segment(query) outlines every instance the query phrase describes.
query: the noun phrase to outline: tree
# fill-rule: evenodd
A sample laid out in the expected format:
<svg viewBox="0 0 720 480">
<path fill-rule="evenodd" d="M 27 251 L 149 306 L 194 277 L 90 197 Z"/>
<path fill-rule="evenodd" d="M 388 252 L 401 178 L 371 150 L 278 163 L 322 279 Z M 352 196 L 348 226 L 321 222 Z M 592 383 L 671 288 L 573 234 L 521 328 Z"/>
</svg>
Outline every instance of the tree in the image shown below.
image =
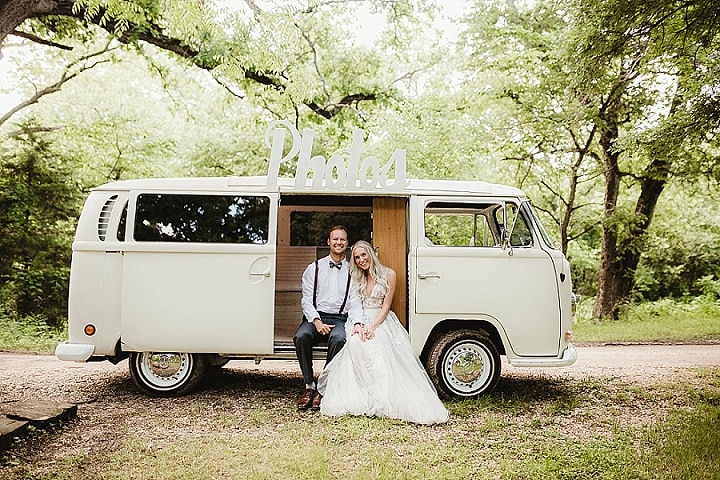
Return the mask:
<svg viewBox="0 0 720 480">
<path fill-rule="evenodd" d="M 16 311 L 21 315 L 40 314 L 45 316 L 51 325 L 59 325 L 67 310 L 67 280 L 70 262 L 70 244 L 75 219 L 79 211 L 76 188 L 71 182 L 64 160 L 52 146 L 37 136 L 37 126 L 29 123 L 22 126 L 12 140 L 19 144 L 19 149 L 8 149 L 6 143 L 0 153 L 0 250 L 4 253 L 0 257 L 0 291 L 5 299 L 11 298 L 14 302 Z"/>
<path fill-rule="evenodd" d="M 595 211 L 594 191 L 589 189 L 601 173 L 603 181 L 601 257 L 594 317 L 616 317 L 619 305 L 630 297 L 647 233 L 663 189 L 671 175 L 696 175 L 701 171 L 717 171 L 712 153 L 718 117 L 706 92 L 717 89 L 717 66 L 712 51 L 717 49 L 715 35 L 708 30 L 717 27 L 703 16 L 717 7 L 708 2 L 569 2 L 537 2 L 531 9 L 511 1 L 504 5 L 479 2 L 469 30 L 470 43 L 476 46 L 477 62 L 486 74 L 501 71 L 490 91 L 508 105 L 509 117 L 499 143 L 506 159 L 517 159 L 521 185 L 527 179 L 542 186 L 547 195 L 543 209 L 551 215 L 560 229 L 563 249 L 571 239 L 594 229 L 594 221 L 586 214 L 587 224 L 574 221 L 581 210 Z"/>
<path fill-rule="evenodd" d="M 575 40 L 570 49 L 577 59 L 574 72 L 578 84 L 586 94 L 596 93 L 598 85 L 606 85 L 603 108 L 598 110 L 595 120 L 601 128 L 600 144 L 606 179 L 603 240 L 599 284 L 593 316 L 597 318 L 616 317 L 619 304 L 630 297 L 648 230 L 661 195 L 669 179 L 676 175 L 696 176 L 710 173 L 716 177 L 720 159 L 712 150 L 717 147 L 717 130 L 720 126 L 716 93 L 719 79 L 717 53 L 720 27 L 715 20 L 720 12 L 718 2 L 694 0 L 690 1 L 612 1 L 595 4 L 579 1 L 576 6 Z M 619 206 L 621 189 L 626 179 L 636 192 L 635 207 L 630 211 L 623 211 Z M 661 101 L 651 98 L 648 91 L 654 85 Z"/>
<path fill-rule="evenodd" d="M 26 18 L 11 34 L 65 50 L 86 50 L 68 56 L 66 70 L 44 88 L 38 81 L 26 100 L 6 114 L 4 120 L 51 92 L 55 92 L 88 66 L 88 58 L 97 58 L 92 66 L 107 61 L 108 55 L 100 57 L 94 44 L 112 45 L 115 58 L 125 58 L 118 53 L 115 38 L 143 56 L 161 77 L 168 71 L 157 51 L 163 51 L 174 57 L 177 65 L 191 65 L 207 72 L 239 103 L 237 107 L 253 114 L 243 119 L 258 128 L 276 118 L 294 118 L 297 126 L 312 127 L 336 141 L 328 150 L 348 144 L 354 125 L 363 127 L 374 112 L 386 108 L 391 97 L 403 97 L 396 86 L 424 66 L 417 67 L 419 48 L 407 48 L 418 36 L 421 26 L 432 18 L 432 2 L 415 2 L 412 6 L 404 0 L 377 0 L 311 3 L 303 9 L 287 7 L 287 2 L 270 3 L 265 12 L 250 0 L 237 12 L 219 11 L 199 0 L 179 2 L 99 0 L 43 2 L 9 0 L 0 7 L 13 13 L 3 17 L 2 22 L 16 24 Z M 229 174 L 256 173 L 254 160 L 247 165 L 230 164 L 218 154 L 239 158 L 248 158 L 238 151 L 219 151 L 212 142 L 190 147 L 198 153 L 197 164 L 191 167 L 194 172 Z M 358 4 L 364 4 L 376 12 L 386 12 L 390 28 L 371 46 L 359 44 L 352 29 Z M 255 138 L 254 159 L 258 150 L 265 151 L 261 132 L 245 130 L 243 138 Z M 106 178 L 120 178 L 117 170 Z"/>
<path fill-rule="evenodd" d="M 599 203 L 595 193 L 596 181 L 603 174 L 597 163 L 598 128 L 588 117 L 591 100 L 577 95 L 570 80 L 567 59 L 562 53 L 570 28 L 564 11 L 551 2 L 540 2 L 533 8 L 507 2 L 476 2 L 474 13 L 467 19 L 468 29 L 462 38 L 463 46 L 471 48 L 472 54 L 466 60 L 467 76 L 465 89 L 467 97 L 475 99 L 492 98 L 481 104 L 483 109 L 489 109 L 490 113 L 474 112 L 475 116 L 486 118 L 486 128 L 493 132 L 488 143 L 489 150 L 500 162 L 510 166 L 516 184 L 531 193 L 535 206 L 549 218 L 560 240 L 559 248 L 567 254 L 571 242 L 597 228 L 599 222 L 593 217 Z"/>
<path fill-rule="evenodd" d="M 221 25 L 220 14 L 201 0 L 187 0 L 175 2 L 161 2 L 157 0 L 6 0 L 0 3 L 0 47 L 10 33 L 48 45 L 70 48 L 61 41 L 71 38 L 86 40 L 96 32 L 93 26 L 102 28 L 121 42 L 138 48 L 143 44 L 151 44 L 214 74 L 217 79 L 238 95 L 279 95 L 285 103 L 296 109 L 303 106 L 322 119 L 330 119 L 349 109 L 356 109 L 362 102 L 374 102 L 386 95 L 385 85 L 374 81 L 375 74 L 367 75 L 367 67 L 377 62 L 378 57 L 369 49 L 348 48 L 333 34 L 334 43 L 329 43 L 331 30 L 337 30 L 342 19 L 352 22 L 349 12 L 333 8 L 333 2 L 312 4 L 304 10 L 261 11 L 252 0 L 247 0 L 246 16 L 227 14 L 225 24 Z M 412 15 L 413 9 L 405 0 L 375 3 L 387 9 L 400 26 L 402 18 Z M 344 56 L 344 69 L 334 74 L 326 57 Z M 362 71 L 355 71 L 351 61 L 354 55 L 363 55 Z"/>
</svg>

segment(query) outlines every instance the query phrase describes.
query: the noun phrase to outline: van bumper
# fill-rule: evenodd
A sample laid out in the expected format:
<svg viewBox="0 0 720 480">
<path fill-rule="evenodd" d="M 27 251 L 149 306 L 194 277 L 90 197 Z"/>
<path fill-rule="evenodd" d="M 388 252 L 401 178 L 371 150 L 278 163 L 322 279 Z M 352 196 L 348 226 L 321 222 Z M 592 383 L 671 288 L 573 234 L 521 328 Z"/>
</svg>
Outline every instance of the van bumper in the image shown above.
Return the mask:
<svg viewBox="0 0 720 480">
<path fill-rule="evenodd" d="M 94 351 L 95 347 L 94 345 L 86 344 L 72 344 L 64 342 L 57 345 L 55 352 L 55 356 L 60 360 L 67 361 L 86 362 L 91 356 Z"/>
<path fill-rule="evenodd" d="M 511 358 L 507 360 L 509 364 L 515 367 L 560 367 L 569 366 L 575 363 L 577 359 L 577 351 L 573 344 L 568 344 L 560 357 L 554 357 L 550 358 L 546 357 L 524 358 Z"/>
</svg>

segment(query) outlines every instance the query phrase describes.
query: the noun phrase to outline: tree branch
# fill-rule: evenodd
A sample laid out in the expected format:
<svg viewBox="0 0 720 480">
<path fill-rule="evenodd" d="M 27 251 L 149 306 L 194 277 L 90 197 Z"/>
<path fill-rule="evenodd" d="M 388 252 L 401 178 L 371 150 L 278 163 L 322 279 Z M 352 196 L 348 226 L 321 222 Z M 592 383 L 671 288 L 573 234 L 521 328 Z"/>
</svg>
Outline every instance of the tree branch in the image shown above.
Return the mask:
<svg viewBox="0 0 720 480">
<path fill-rule="evenodd" d="M 199 50 L 187 44 L 183 40 L 166 36 L 159 25 L 152 23 L 146 26 L 141 26 L 130 24 L 124 29 L 119 29 L 117 23 L 112 19 L 108 20 L 106 11 L 101 10 L 93 17 L 88 17 L 85 10 L 77 11 L 73 9 L 75 2 L 71 0 L 60 0 L 56 2 L 56 7 L 50 14 L 72 17 L 84 22 L 89 22 L 103 29 L 125 44 L 132 44 L 139 41 L 149 43 L 190 61 L 198 67 L 207 70 L 212 70 L 220 65 L 220 61 L 217 55 L 205 55 Z M 363 101 L 373 101 L 377 99 L 377 94 L 356 93 L 347 95 L 337 102 L 322 106 L 314 102 L 305 102 L 306 106 L 315 113 L 326 119 L 331 119 L 345 108 Z M 286 83 L 279 72 L 263 72 L 250 68 L 241 67 L 245 78 L 254 83 L 272 88 L 278 91 L 286 91 Z M 255 13 L 254 2 L 246 2 Z"/>
<path fill-rule="evenodd" d="M 66 66 L 59 80 L 53 84 L 37 91 L 33 96 L 17 105 L 5 114 L 0 117 L 0 125 L 4 124 L 8 120 L 19 111 L 36 103 L 44 96 L 60 91 L 63 85 L 83 72 L 95 67 L 99 64 L 110 61 L 101 59 L 88 64 L 81 65 L 78 69 L 71 73 L 74 67 L 81 63 L 87 62 L 87 61 L 112 50 L 107 43 L 103 49 L 96 52 L 91 53 L 80 58 Z"/>
<path fill-rule="evenodd" d="M 61 44 L 48 40 L 44 39 L 32 34 L 26 32 L 20 31 L 16 29 L 11 34 L 11 35 L 26 39 L 39 44 L 53 47 L 69 51 L 73 50 L 73 47 Z"/>
</svg>

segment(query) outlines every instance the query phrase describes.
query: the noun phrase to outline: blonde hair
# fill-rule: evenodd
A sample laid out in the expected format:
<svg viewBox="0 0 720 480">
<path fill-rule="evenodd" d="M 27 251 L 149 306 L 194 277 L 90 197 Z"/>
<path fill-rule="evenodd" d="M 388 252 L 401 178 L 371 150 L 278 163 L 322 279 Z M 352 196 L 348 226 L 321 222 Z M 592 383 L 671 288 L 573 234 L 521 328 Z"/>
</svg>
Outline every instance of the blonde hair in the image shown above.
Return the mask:
<svg viewBox="0 0 720 480">
<path fill-rule="evenodd" d="M 387 293 L 388 289 L 387 274 L 387 268 L 380 261 L 377 254 L 371 244 L 363 240 L 359 240 L 351 248 L 351 259 L 350 270 L 352 279 L 357 286 L 358 292 L 360 296 L 364 296 L 367 289 L 367 275 L 372 276 L 381 287 L 383 296 Z M 354 257 L 354 249 L 361 248 L 367 252 L 370 260 L 370 264 L 367 272 L 357 266 Z"/>
</svg>

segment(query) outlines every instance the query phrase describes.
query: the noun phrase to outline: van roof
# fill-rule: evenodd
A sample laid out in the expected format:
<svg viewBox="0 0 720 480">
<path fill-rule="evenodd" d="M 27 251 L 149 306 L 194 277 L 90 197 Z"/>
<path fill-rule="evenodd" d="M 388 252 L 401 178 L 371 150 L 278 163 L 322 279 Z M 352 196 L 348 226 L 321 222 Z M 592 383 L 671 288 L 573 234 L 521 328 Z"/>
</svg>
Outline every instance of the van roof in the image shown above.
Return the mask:
<svg viewBox="0 0 720 480">
<path fill-rule="evenodd" d="M 109 183 L 97 187 L 92 190 L 112 191 L 148 190 L 159 191 L 208 191 L 212 192 L 242 190 L 257 192 L 278 192 L 284 194 L 331 194 L 376 195 L 380 193 L 389 196 L 409 196 L 414 194 L 437 195 L 480 194 L 502 196 L 525 197 L 524 192 L 517 188 L 500 184 L 477 181 L 408 179 L 406 187 L 399 190 L 386 190 L 379 188 L 371 190 L 344 188 L 337 190 L 329 188 L 313 189 L 309 180 L 305 189 L 294 189 L 295 180 L 291 178 L 277 178 L 277 187 L 267 188 L 267 176 L 231 176 L 225 177 L 150 178 L 146 179 L 122 180 Z"/>
</svg>

